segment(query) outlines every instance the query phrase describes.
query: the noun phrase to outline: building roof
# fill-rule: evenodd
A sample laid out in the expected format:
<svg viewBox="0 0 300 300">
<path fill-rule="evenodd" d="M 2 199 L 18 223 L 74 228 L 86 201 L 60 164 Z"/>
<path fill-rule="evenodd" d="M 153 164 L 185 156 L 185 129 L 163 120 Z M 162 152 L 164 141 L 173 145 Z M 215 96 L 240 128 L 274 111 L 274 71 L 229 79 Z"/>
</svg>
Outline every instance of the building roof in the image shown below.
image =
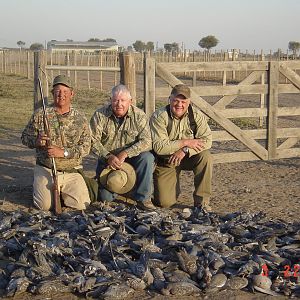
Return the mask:
<svg viewBox="0 0 300 300">
<path fill-rule="evenodd" d="M 94 42 L 96 41 L 90 42 L 70 41 L 51 41 L 47 43 L 48 47 L 62 47 L 81 48 L 101 48 L 105 47 L 109 48 L 110 47 L 116 46 L 118 45 L 117 42 L 104 41 Z"/>
</svg>

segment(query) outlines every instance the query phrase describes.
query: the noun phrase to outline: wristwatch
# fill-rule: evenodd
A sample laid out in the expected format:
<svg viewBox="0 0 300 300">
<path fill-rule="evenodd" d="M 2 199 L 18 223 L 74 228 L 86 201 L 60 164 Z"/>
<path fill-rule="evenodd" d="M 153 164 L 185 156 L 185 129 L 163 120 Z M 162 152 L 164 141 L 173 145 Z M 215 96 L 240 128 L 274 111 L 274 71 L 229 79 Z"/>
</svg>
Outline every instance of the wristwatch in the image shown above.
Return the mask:
<svg viewBox="0 0 300 300">
<path fill-rule="evenodd" d="M 185 155 L 189 153 L 189 150 L 187 146 L 184 146 L 182 149 L 182 150 L 185 154 Z"/>
<path fill-rule="evenodd" d="M 69 155 L 69 151 L 68 153 L 67 149 L 64 149 L 64 153 L 63 153 L 65 158 L 67 158 Z"/>
</svg>

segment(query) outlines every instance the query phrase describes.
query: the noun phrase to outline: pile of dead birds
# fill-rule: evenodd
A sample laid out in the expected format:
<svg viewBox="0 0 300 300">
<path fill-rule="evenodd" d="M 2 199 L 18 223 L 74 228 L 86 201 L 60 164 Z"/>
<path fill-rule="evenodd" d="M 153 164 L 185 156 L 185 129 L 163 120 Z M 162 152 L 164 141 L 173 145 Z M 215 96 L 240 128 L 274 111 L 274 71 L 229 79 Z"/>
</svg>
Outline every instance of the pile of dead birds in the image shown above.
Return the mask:
<svg viewBox="0 0 300 300">
<path fill-rule="evenodd" d="M 224 290 L 237 290 L 241 289 L 251 292 L 260 292 L 271 295 L 284 295 L 292 297 L 300 297 L 300 222 L 288 223 L 281 220 L 268 220 L 263 213 L 237 212 L 223 216 L 198 210 L 185 209 L 178 211 L 159 209 L 152 212 L 146 212 L 120 204 L 105 207 L 95 206 L 87 212 L 65 212 L 58 216 L 45 212 L 38 211 L 24 212 L 0 212 L 0 296 L 12 297 L 27 293 L 48 296 L 59 293 L 73 293 L 91 299 L 122 299 L 132 296 L 135 292 L 145 290 L 150 294 L 157 295 L 194 296 L 209 295 Z"/>
</svg>

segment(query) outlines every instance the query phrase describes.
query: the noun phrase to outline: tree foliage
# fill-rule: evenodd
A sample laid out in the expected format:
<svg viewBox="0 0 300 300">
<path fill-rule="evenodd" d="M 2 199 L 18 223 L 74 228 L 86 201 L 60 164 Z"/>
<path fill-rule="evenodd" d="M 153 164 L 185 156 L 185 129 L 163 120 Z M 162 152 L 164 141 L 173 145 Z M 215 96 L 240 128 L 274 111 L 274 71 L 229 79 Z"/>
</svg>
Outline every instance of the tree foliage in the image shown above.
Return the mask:
<svg viewBox="0 0 300 300">
<path fill-rule="evenodd" d="M 106 38 L 101 41 L 105 42 L 116 42 L 116 39 L 110 38 Z"/>
<path fill-rule="evenodd" d="M 32 45 L 31 43 L 30 50 L 43 50 L 44 48 L 43 44 L 39 43 L 33 43 Z"/>
<path fill-rule="evenodd" d="M 219 42 L 219 41 L 216 37 L 212 35 L 207 35 L 209 36 L 204 37 L 199 41 L 198 45 L 202 48 L 204 48 L 208 50 L 208 51 L 212 48 L 216 46 Z"/>
<path fill-rule="evenodd" d="M 145 50 L 145 43 L 140 40 L 135 40 L 137 41 L 132 44 L 134 49 L 135 49 L 135 51 L 141 52 Z"/>
<path fill-rule="evenodd" d="M 175 42 L 171 43 L 168 43 L 164 44 L 164 49 L 168 52 L 178 52 L 179 50 L 179 44 Z"/>
<path fill-rule="evenodd" d="M 88 42 L 100 42 L 100 39 L 98 38 L 90 38 L 89 37 Z"/>
<path fill-rule="evenodd" d="M 25 46 L 25 42 L 24 42 L 20 40 L 20 41 L 17 42 L 17 45 L 21 48 L 23 48 Z"/>
<path fill-rule="evenodd" d="M 295 56 L 300 49 L 300 42 L 292 41 L 290 41 L 288 45 L 288 49 L 294 52 L 293 53 Z"/>
<path fill-rule="evenodd" d="M 96 38 L 91 38 L 87 41 L 90 42 L 116 42 L 116 40 L 112 38 L 107 38 L 100 40 L 102 39 Z"/>
<path fill-rule="evenodd" d="M 149 41 L 146 43 L 140 40 L 136 40 L 136 42 L 132 44 L 132 45 L 135 50 L 136 51 L 141 52 L 147 50 L 152 51 L 150 50 L 154 50 L 154 43 L 151 41 Z"/>
<path fill-rule="evenodd" d="M 146 50 L 153 51 L 154 49 L 154 43 L 152 41 L 148 41 L 146 44 Z"/>
</svg>

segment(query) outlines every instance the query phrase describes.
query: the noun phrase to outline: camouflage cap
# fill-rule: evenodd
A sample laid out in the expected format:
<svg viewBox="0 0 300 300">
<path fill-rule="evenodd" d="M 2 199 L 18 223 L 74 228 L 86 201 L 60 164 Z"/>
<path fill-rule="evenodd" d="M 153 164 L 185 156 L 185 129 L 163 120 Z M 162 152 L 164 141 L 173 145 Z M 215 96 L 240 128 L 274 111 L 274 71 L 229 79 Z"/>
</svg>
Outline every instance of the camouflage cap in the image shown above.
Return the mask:
<svg viewBox="0 0 300 300">
<path fill-rule="evenodd" d="M 65 85 L 66 86 L 70 88 L 74 88 L 72 86 L 72 84 L 69 77 L 67 77 L 64 75 L 59 75 L 55 77 L 53 81 L 53 85 L 52 85 L 53 87 L 59 84 Z"/>
<path fill-rule="evenodd" d="M 180 95 L 184 96 L 187 100 L 188 99 L 191 97 L 191 93 L 190 89 L 187 85 L 183 84 L 179 84 L 174 86 L 171 92 L 171 95 L 175 96 L 175 97 L 179 95 Z"/>
</svg>

